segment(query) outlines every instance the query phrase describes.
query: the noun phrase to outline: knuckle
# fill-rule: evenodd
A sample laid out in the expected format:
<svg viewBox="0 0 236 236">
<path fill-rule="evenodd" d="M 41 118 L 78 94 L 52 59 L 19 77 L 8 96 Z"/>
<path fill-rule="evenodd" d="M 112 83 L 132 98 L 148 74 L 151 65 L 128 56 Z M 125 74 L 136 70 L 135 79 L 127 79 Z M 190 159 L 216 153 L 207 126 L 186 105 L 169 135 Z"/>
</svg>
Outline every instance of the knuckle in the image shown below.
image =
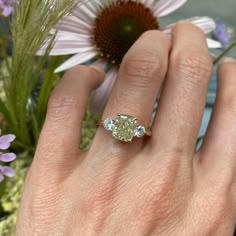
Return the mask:
<svg viewBox="0 0 236 236">
<path fill-rule="evenodd" d="M 219 196 L 211 194 L 212 195 L 208 196 L 204 199 L 200 195 L 196 196 L 195 201 L 195 202 L 191 204 L 194 206 L 196 214 L 198 215 L 198 222 L 195 223 L 199 224 L 199 225 L 206 221 L 209 222 L 208 226 L 204 228 L 204 235 L 212 235 L 212 233 L 215 235 L 213 232 L 217 231 L 221 226 L 221 225 L 225 223 L 224 220 L 228 220 L 224 217 L 228 217 L 230 214 L 230 203 L 231 205 L 229 198 L 225 196 Z M 223 218 L 221 217 L 224 216 Z"/>
<path fill-rule="evenodd" d="M 230 93 L 232 94 L 225 94 L 222 98 L 222 102 L 224 109 L 232 115 L 232 117 L 235 117 L 236 115 L 236 99 L 234 95 L 235 94 Z"/>
<path fill-rule="evenodd" d="M 175 24 L 174 28 L 174 32 L 176 31 L 180 31 L 184 30 L 185 31 L 189 31 L 189 30 L 193 31 L 193 30 L 199 34 L 202 35 L 203 38 L 205 38 L 205 35 L 203 30 L 199 27 L 190 22 L 191 21 L 181 20 L 183 21 L 179 21 Z"/>
<path fill-rule="evenodd" d="M 114 196 L 118 194 L 116 191 L 116 187 L 112 186 L 109 184 L 105 184 L 105 180 L 104 183 L 100 184 L 96 183 L 92 184 L 93 188 L 89 189 L 85 189 L 84 193 L 80 200 L 81 204 L 81 206 L 80 204 L 82 210 L 86 215 L 95 214 L 98 216 L 102 214 L 104 215 L 106 211 L 110 206 L 114 200 Z"/>
<path fill-rule="evenodd" d="M 212 61 L 209 55 L 206 55 L 206 53 L 202 53 L 201 51 L 187 50 L 179 53 L 173 53 L 171 56 L 171 63 L 176 66 L 174 67 L 178 70 L 177 71 L 181 76 L 183 78 L 188 82 L 192 83 L 196 85 L 208 84 L 209 80 L 210 79 L 213 67 Z"/>
<path fill-rule="evenodd" d="M 60 91 L 56 89 L 52 92 L 52 93 L 49 99 L 47 111 L 48 115 L 51 115 L 59 117 L 65 117 L 65 119 L 67 119 L 69 115 L 71 110 L 77 107 L 77 100 L 73 95 L 67 94 L 60 94 Z"/>
<path fill-rule="evenodd" d="M 62 85 L 60 84 L 67 83 L 67 85 L 69 80 L 78 85 L 78 88 L 79 90 L 82 85 L 83 87 L 83 91 L 85 91 L 87 92 L 91 90 L 91 87 L 94 87 L 95 84 L 97 84 L 102 81 L 105 76 L 105 72 L 101 69 L 99 70 L 94 68 L 90 66 L 81 65 L 77 65 L 77 66 L 71 68 L 67 71 L 62 79 L 61 83 L 59 84 L 62 88 Z M 79 81 L 78 79 L 78 74 L 80 77 Z"/>
<path fill-rule="evenodd" d="M 76 66 L 75 66 L 66 71 L 64 77 L 75 77 L 78 73 L 82 74 L 81 73 L 88 75 L 86 76 L 93 76 L 94 74 L 94 70 L 90 69 L 92 68 L 84 65 L 78 65 Z"/>
<path fill-rule="evenodd" d="M 168 46 L 170 45 L 170 41 L 167 35 L 167 34 L 164 33 L 160 31 L 156 30 L 147 30 L 149 31 L 145 31 L 142 35 L 141 37 L 143 38 L 152 39 L 153 39 L 153 35 L 154 36 L 157 38 L 158 38 L 159 43 L 162 45 L 165 44 L 163 45 Z"/>
<path fill-rule="evenodd" d="M 153 81 L 157 81 L 164 77 L 164 64 L 160 57 L 157 56 L 150 52 L 145 51 L 147 52 L 139 51 L 141 52 L 136 52 L 131 55 L 126 56 L 125 61 L 122 68 L 123 73 L 125 76 L 128 82 L 129 82 L 136 85 L 139 82 L 143 84 L 149 85 L 149 87 L 153 85 Z"/>
</svg>

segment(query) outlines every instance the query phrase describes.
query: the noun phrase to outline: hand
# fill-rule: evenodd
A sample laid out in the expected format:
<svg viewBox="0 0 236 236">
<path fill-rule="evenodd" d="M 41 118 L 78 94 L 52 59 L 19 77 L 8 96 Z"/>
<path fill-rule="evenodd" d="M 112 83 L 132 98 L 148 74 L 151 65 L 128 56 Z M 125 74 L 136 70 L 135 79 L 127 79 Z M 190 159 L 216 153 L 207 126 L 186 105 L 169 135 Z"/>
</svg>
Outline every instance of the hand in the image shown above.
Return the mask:
<svg viewBox="0 0 236 236">
<path fill-rule="evenodd" d="M 83 152 L 78 148 L 82 123 L 90 91 L 100 84 L 105 76 L 103 72 L 84 66 L 78 66 L 68 71 L 55 89 L 50 99 L 46 118 L 32 165 L 27 176 L 17 222 L 16 235 L 21 236 L 43 235 L 48 236 L 88 236 L 92 235 L 127 236 L 161 235 L 166 236 L 224 236 L 233 235 L 236 212 L 236 121 L 236 62 L 228 59 L 222 62 L 219 68 L 217 97 L 212 118 L 201 149 L 195 153 L 195 146 L 206 100 L 207 91 L 212 72 L 212 62 L 207 46 L 204 34 L 192 24 L 181 22 L 175 26 L 172 43 L 159 31 L 150 31 L 143 34 L 124 57 L 119 73 L 119 77 L 114 86 L 102 118 L 115 117 L 117 113 L 129 114 L 138 118 L 138 122 L 147 126 L 150 121 L 154 104 L 159 90 L 164 80 L 157 113 L 152 126 L 152 137 L 147 139 L 136 139 L 131 143 L 126 143 L 116 140 L 103 128 L 99 126 L 90 150 Z"/>
</svg>

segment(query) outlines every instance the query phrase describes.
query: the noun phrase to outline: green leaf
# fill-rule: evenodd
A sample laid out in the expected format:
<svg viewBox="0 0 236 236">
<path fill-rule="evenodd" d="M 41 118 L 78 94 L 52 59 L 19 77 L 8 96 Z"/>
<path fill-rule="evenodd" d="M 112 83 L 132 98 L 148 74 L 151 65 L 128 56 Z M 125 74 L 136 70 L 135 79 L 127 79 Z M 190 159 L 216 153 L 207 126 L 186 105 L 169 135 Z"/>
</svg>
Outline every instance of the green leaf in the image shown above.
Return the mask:
<svg viewBox="0 0 236 236">
<path fill-rule="evenodd" d="M 0 184 L 0 209 L 1 207 L 1 196 L 3 196 L 4 192 L 5 194 L 6 184 L 6 180 L 3 180 Z"/>
<path fill-rule="evenodd" d="M 11 116 L 10 112 L 7 108 L 3 101 L 0 99 L 0 111 L 4 116 L 4 117 L 9 124 L 12 124 Z"/>
<path fill-rule="evenodd" d="M 54 71 L 57 66 L 62 62 L 62 58 L 60 57 L 53 57 L 50 61 L 50 62 L 43 80 L 43 82 L 38 99 L 36 111 L 36 116 L 39 123 L 39 127 L 41 128 L 43 124 L 45 117 L 49 97 L 54 85 L 56 79 L 58 75 L 54 74 Z"/>
</svg>

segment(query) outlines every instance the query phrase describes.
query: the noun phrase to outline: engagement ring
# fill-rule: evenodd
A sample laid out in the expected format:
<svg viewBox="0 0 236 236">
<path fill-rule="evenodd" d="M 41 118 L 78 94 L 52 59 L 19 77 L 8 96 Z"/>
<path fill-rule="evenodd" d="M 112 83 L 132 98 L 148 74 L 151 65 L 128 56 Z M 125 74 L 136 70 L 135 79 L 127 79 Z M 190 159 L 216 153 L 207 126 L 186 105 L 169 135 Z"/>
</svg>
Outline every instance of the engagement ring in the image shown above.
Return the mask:
<svg viewBox="0 0 236 236">
<path fill-rule="evenodd" d="M 137 118 L 136 118 L 132 116 L 123 114 L 117 114 L 117 117 L 113 119 L 111 118 L 107 118 L 103 120 L 98 121 L 98 124 L 104 127 L 107 131 L 111 131 L 114 138 L 120 141 L 127 142 L 131 142 L 134 137 L 141 138 L 145 136 L 146 135 L 151 137 L 151 133 L 150 129 L 145 129 L 145 127 L 139 124 L 138 125 Z"/>
</svg>

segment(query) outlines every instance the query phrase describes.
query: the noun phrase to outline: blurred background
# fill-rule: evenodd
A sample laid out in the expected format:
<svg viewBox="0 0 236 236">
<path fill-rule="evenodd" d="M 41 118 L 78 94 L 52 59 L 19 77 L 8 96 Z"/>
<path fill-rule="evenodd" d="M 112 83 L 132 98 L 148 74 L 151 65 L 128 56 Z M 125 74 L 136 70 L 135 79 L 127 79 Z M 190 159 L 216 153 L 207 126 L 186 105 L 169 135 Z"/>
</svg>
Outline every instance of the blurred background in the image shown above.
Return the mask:
<svg viewBox="0 0 236 236">
<path fill-rule="evenodd" d="M 177 20 L 183 19 L 190 18 L 194 16 L 208 16 L 218 20 L 218 18 L 221 20 L 235 31 L 235 39 L 236 37 L 236 0 L 189 0 L 186 4 L 177 11 L 168 16 L 161 19 L 161 25 L 169 24 L 174 22 Z M 200 131 L 200 135 L 204 134 L 208 123 L 214 102 L 215 98 L 216 82 L 216 75 L 214 74 L 211 82 L 209 88 L 208 100 L 203 119 L 202 126 Z M 228 55 L 236 58 L 236 48 L 234 48 Z"/>
</svg>

